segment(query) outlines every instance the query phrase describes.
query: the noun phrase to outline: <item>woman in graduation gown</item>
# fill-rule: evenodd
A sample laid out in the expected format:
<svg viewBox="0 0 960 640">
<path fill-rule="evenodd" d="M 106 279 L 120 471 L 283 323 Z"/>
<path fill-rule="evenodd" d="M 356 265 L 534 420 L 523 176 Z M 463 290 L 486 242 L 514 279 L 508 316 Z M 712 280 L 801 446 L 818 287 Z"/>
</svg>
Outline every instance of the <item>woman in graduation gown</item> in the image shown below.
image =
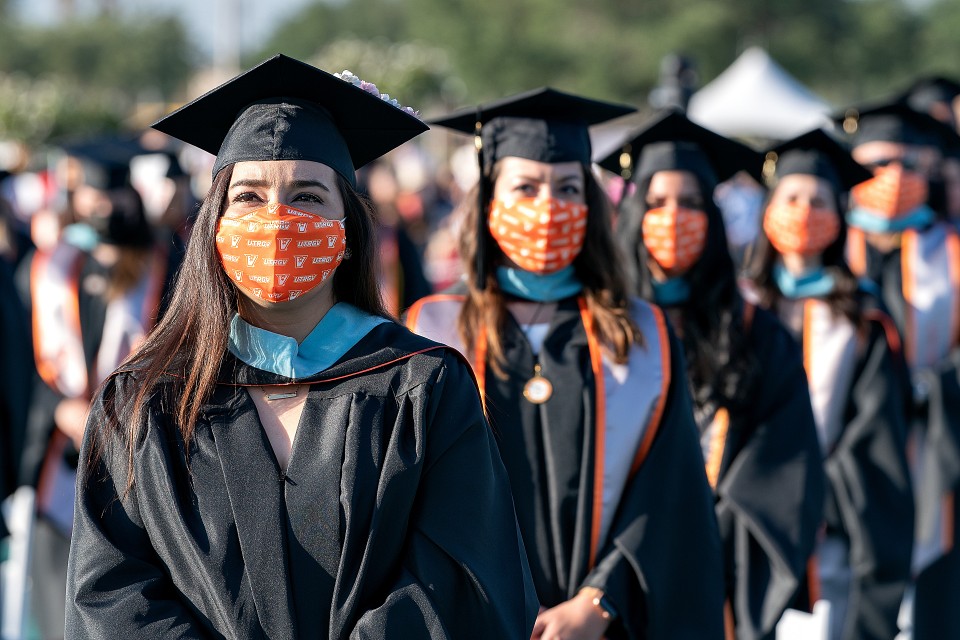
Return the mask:
<svg viewBox="0 0 960 640">
<path fill-rule="evenodd" d="M 852 190 L 846 254 L 853 273 L 877 283 L 882 301 L 899 329 L 914 393 L 907 447 L 915 491 L 916 521 L 912 568 L 916 591 L 905 602 L 911 613 L 914 639 L 960 637 L 960 609 L 956 605 L 956 595 L 960 590 L 960 546 L 955 523 L 960 515 L 960 502 L 955 497 L 960 485 L 960 265 L 960 235 L 945 215 L 944 153 L 960 145 L 960 139 L 952 128 L 898 101 L 869 108 L 851 109 L 837 119 L 852 138 L 852 157 L 875 174 Z"/>
<path fill-rule="evenodd" d="M 848 152 L 821 130 L 814 130 L 769 150 L 764 171 L 773 184 L 750 271 L 755 293 L 764 307 L 773 310 L 801 344 L 828 483 L 824 535 L 817 547 L 815 569 L 808 575 L 809 603 L 821 598 L 830 603 L 830 639 L 884 640 L 897 636 L 897 618 L 905 587 L 909 584 L 914 515 L 912 489 L 905 456 L 910 392 L 897 329 L 871 293 L 861 288 L 844 260 L 846 226 L 843 216 L 846 192 L 873 175 L 853 160 Z"/>
<path fill-rule="evenodd" d="M 22 274 L 28 275 L 35 372 L 20 467 L 20 483 L 36 488 L 36 520 L 31 530 L 31 610 L 44 638 L 62 638 L 69 540 L 72 528 L 78 451 L 89 405 L 96 388 L 123 361 L 154 325 L 180 256 L 155 238 L 137 191 L 130 184 L 129 160 L 142 149 L 125 138 L 97 137 L 65 146 L 65 165 L 74 169 L 60 186 L 67 194 L 67 215 L 73 219 L 53 247 L 36 249 Z"/>
<path fill-rule="evenodd" d="M 408 311 L 407 324 L 419 333 L 455 346 L 472 360 L 510 478 L 520 527 L 542 608 L 532 637 L 543 640 L 617 638 L 722 638 L 722 582 L 718 536 L 696 440 L 679 346 L 659 308 L 629 298 L 610 230 L 609 204 L 591 173 L 588 126 L 633 110 L 543 88 L 449 116 L 436 123 L 467 133 L 480 127 L 482 177 L 475 193 L 468 197 L 462 252 L 467 279 L 450 291 L 420 300 Z"/>
<path fill-rule="evenodd" d="M 279 54 L 166 117 L 154 127 L 217 154 L 214 183 L 201 208 L 167 314 L 139 351 L 103 387 L 95 400 L 81 455 L 81 474 L 69 570 L 67 638 L 167 637 L 192 638 L 529 638 L 537 608 L 503 469 L 469 369 L 456 352 L 418 337 L 388 319 L 376 291 L 371 214 L 354 190 L 355 168 L 422 132 L 426 127 L 409 113 L 341 79 Z"/>
<path fill-rule="evenodd" d="M 743 169 L 759 175 L 759 157 L 754 151 L 691 123 L 678 111 L 665 111 L 627 141 L 627 148 L 604 159 L 602 165 L 611 169 L 636 167 L 631 177 L 637 191 L 622 203 L 618 225 L 638 294 L 665 307 L 681 337 L 708 479 L 713 489 L 724 552 L 729 624 L 739 640 L 772 637 L 778 620 L 800 585 L 823 512 L 823 470 L 799 346 L 771 313 L 744 303 L 739 293 L 720 215 L 712 196 L 716 184 Z"/>
</svg>

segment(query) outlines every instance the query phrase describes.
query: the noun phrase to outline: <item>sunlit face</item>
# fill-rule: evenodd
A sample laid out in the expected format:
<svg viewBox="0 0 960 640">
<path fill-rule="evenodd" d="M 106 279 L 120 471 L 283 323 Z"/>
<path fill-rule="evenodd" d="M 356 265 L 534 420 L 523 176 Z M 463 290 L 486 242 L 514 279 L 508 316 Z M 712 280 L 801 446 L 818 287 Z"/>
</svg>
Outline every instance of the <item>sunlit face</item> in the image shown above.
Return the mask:
<svg viewBox="0 0 960 640">
<path fill-rule="evenodd" d="M 585 179 L 582 165 L 577 161 L 552 164 L 516 157 L 507 157 L 500 160 L 498 166 L 498 174 L 493 191 L 493 197 L 507 204 L 511 204 L 519 199 L 532 198 L 543 200 L 552 198 L 585 205 Z"/>
<path fill-rule="evenodd" d="M 702 210 L 704 206 L 704 197 L 694 174 L 688 171 L 677 170 L 657 171 L 652 177 L 646 195 L 646 204 L 648 209 L 667 207 L 673 207 Z"/>
<path fill-rule="evenodd" d="M 273 161 L 243 161 L 235 164 L 228 189 L 224 217 L 240 217 L 270 204 L 282 204 L 332 220 L 344 219 L 345 213 L 344 203 L 337 184 L 335 171 L 327 166 L 313 161 L 293 160 Z M 332 277 L 295 300 L 281 303 L 287 309 L 297 306 L 306 306 L 322 296 L 332 295 Z M 275 307 L 274 303 L 258 298 L 239 286 L 238 289 L 246 298 L 263 308 Z"/>
<path fill-rule="evenodd" d="M 273 161 L 244 161 L 235 164 L 227 195 L 227 205 L 223 215 L 227 217 L 238 217 L 269 204 L 282 204 L 330 219 L 342 219 L 344 215 L 344 204 L 337 185 L 335 170 L 327 166 L 313 161 L 293 160 Z"/>
<path fill-rule="evenodd" d="M 770 206 L 791 204 L 792 205 L 807 205 L 812 208 L 825 209 L 837 214 L 835 199 L 832 187 L 828 181 L 813 175 L 801 174 L 790 174 L 780 179 L 770 198 Z"/>
</svg>

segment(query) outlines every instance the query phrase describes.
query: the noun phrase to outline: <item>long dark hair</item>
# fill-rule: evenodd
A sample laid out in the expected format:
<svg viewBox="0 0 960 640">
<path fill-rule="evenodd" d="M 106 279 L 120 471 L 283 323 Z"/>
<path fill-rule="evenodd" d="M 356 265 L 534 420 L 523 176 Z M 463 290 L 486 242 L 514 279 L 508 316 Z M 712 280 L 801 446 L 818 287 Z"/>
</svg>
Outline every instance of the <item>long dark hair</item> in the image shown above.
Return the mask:
<svg viewBox="0 0 960 640">
<path fill-rule="evenodd" d="M 858 292 L 859 288 L 858 280 L 847 264 L 845 256 L 847 225 L 844 219 L 845 199 L 833 186 L 832 190 L 836 207 L 836 212 L 840 220 L 840 230 L 838 236 L 822 253 L 821 260 L 825 270 L 834 278 L 836 285 L 834 290 L 824 298 L 835 317 L 844 316 L 858 328 L 862 322 L 862 317 Z M 773 268 L 780 258 L 780 253 L 774 248 L 761 225 L 750 261 L 747 268 L 747 275 L 759 297 L 761 306 L 774 310 L 783 296 L 773 277 Z M 768 194 L 762 210 L 764 216 L 775 191 L 775 186 Z"/>
<path fill-rule="evenodd" d="M 690 286 L 690 297 L 680 306 L 683 317 L 682 339 L 693 398 L 700 413 L 710 415 L 720 406 L 736 411 L 748 403 L 760 368 L 748 347 L 748 333 L 744 325 L 743 302 L 738 290 L 735 269 L 728 247 L 722 216 L 712 197 L 714 191 L 699 177 L 693 174 L 697 182 L 708 218 L 707 240 L 701 257 L 684 276 Z M 637 294 L 648 300 L 654 300 L 648 253 L 643 241 L 642 220 L 647 211 L 646 196 L 651 182 L 649 177 L 639 182 L 636 192 L 622 201 L 618 227 L 618 236 L 628 257 L 627 266 Z"/>
<path fill-rule="evenodd" d="M 583 166 L 585 201 L 588 208 L 587 225 L 583 248 L 573 263 L 575 272 L 583 287 L 584 297 L 593 316 L 598 339 L 618 364 L 626 362 L 631 344 L 642 342 L 642 337 L 628 310 L 628 287 L 618 250 L 612 236 L 612 209 L 609 201 L 588 167 Z M 478 200 L 479 183 L 464 199 L 465 212 L 460 244 L 460 255 L 465 267 L 468 292 L 458 320 L 458 329 L 464 344 L 471 354 L 481 330 L 487 327 L 487 352 L 491 368 L 498 377 L 505 377 L 502 335 L 507 316 L 505 301 L 494 271 L 504 260 L 503 252 L 484 225 L 485 242 L 477 243 L 478 218 L 480 211 Z M 478 244 L 482 244 L 487 253 L 485 263 L 490 266 L 484 289 L 478 289 L 476 271 Z M 482 176 L 484 193 L 491 194 L 498 175 L 499 165 L 495 165 L 489 176 Z"/>
<path fill-rule="evenodd" d="M 219 172 L 200 208 L 183 263 L 175 281 L 166 313 L 140 347 L 119 369 L 135 371 L 137 391 L 131 402 L 125 398 L 104 397 L 105 419 L 94 427 L 113 431 L 126 443 L 128 451 L 128 491 L 133 484 L 133 457 L 150 399 L 158 395 L 162 406 L 170 412 L 188 451 L 202 404 L 213 392 L 228 343 L 230 320 L 239 307 L 237 288 L 227 276 L 219 260 L 215 244 L 216 228 L 224 209 L 232 172 L 232 164 Z M 359 196 L 345 179 L 337 174 L 337 187 L 344 201 L 347 246 L 351 256 L 334 271 L 333 285 L 335 300 L 349 303 L 369 313 L 390 318 L 383 305 L 377 285 L 373 219 L 369 204 Z M 122 401 L 126 405 L 124 415 L 136 417 L 121 424 L 117 404 Z M 92 459 L 97 460 L 107 437 L 90 451 Z"/>
</svg>

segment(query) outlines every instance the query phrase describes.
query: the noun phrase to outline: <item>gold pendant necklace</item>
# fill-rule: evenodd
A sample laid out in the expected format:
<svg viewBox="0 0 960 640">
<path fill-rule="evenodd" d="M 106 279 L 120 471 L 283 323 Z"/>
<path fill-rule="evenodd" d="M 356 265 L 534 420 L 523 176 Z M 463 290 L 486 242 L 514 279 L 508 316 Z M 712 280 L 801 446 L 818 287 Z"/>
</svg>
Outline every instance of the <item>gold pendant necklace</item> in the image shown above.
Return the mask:
<svg viewBox="0 0 960 640">
<path fill-rule="evenodd" d="M 534 404 L 543 404 L 552 396 L 553 390 L 553 385 L 547 378 L 542 375 L 541 366 L 538 362 L 534 368 L 534 375 L 525 384 L 523 390 L 523 395 L 525 399 Z"/>
<path fill-rule="evenodd" d="M 542 375 L 542 370 L 540 362 L 536 362 L 534 368 L 534 375 L 525 384 L 523 388 L 523 395 L 526 400 L 537 405 L 545 403 L 552 396 L 553 390 L 552 384 L 547 378 Z M 539 301 L 530 321 L 526 326 L 524 333 L 528 335 L 528 341 L 531 328 L 535 326 L 540 313 L 543 307 L 543 303 Z M 535 352 L 534 356 L 537 360 L 539 357 Z M 541 343 L 541 351 L 543 346 Z"/>
</svg>

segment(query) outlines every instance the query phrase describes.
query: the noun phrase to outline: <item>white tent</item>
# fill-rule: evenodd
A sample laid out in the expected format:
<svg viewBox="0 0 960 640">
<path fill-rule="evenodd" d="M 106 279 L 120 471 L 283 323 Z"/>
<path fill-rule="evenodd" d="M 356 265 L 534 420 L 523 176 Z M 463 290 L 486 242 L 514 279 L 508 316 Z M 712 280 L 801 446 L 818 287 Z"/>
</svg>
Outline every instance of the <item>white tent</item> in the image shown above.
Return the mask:
<svg viewBox="0 0 960 640">
<path fill-rule="evenodd" d="M 808 89 L 782 68 L 762 48 L 750 47 L 717 77 L 693 95 L 688 107 L 688 117 L 703 126 L 729 137 L 780 139 L 790 138 L 814 128 L 829 125 L 830 105 Z"/>
</svg>

